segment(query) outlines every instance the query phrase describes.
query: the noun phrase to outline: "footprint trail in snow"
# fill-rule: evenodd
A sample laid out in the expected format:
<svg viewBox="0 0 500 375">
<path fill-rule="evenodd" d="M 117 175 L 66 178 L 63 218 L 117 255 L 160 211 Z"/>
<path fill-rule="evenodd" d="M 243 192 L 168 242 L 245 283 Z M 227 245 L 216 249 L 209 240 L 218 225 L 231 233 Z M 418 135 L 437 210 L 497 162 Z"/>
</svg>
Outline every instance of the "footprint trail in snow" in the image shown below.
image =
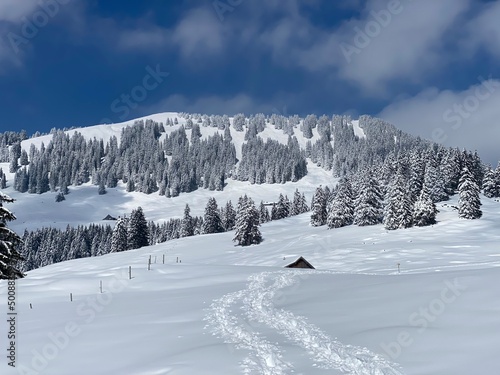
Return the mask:
<svg viewBox="0 0 500 375">
<path fill-rule="evenodd" d="M 312 324 L 308 323 L 305 317 L 298 316 L 288 311 L 275 307 L 273 301 L 277 299 L 283 288 L 289 287 L 297 283 L 299 276 L 330 272 L 316 272 L 285 270 L 287 271 L 265 272 L 250 276 L 247 288 L 237 292 L 228 294 L 213 302 L 206 318 L 215 334 L 223 338 L 227 343 L 234 344 L 237 349 L 245 349 L 250 351 L 249 357 L 242 362 L 243 373 L 250 374 L 276 375 L 294 373 L 293 365 L 282 360 L 282 350 L 276 344 L 272 344 L 256 331 L 256 326 L 250 326 L 242 317 L 238 318 L 231 309 L 238 303 L 242 303 L 247 320 L 264 324 L 275 330 L 289 341 L 301 348 L 316 362 L 324 369 L 334 369 L 350 375 L 403 375 L 400 366 L 387 360 L 382 356 L 372 352 L 366 348 L 344 344 L 332 338 Z"/>
</svg>

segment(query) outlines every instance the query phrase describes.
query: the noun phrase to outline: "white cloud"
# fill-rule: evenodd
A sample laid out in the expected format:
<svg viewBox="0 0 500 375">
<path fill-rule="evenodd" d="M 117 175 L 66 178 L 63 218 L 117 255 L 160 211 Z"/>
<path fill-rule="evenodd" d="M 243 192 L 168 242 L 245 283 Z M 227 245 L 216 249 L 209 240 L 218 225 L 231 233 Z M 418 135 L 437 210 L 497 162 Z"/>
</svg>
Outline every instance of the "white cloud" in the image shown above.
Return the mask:
<svg viewBox="0 0 500 375">
<path fill-rule="evenodd" d="M 177 45 L 180 50 L 183 57 L 188 59 L 198 57 L 201 55 L 210 55 L 220 53 L 224 48 L 224 33 L 221 23 L 217 20 L 212 12 L 206 9 L 200 8 L 190 11 L 178 24 L 173 32 L 173 40 Z"/>
<path fill-rule="evenodd" d="M 446 43 L 446 37 L 459 17 L 468 7 L 470 0 L 443 0 L 439 1 L 427 0 L 415 1 L 405 0 L 388 2 L 384 0 L 372 0 L 367 3 L 361 17 L 349 20 L 333 31 L 315 30 L 313 43 L 307 48 L 295 48 L 296 61 L 304 68 L 313 71 L 329 70 L 338 72 L 341 77 L 350 81 L 378 96 L 385 90 L 385 86 L 397 79 L 404 79 L 411 82 L 417 82 L 423 75 L 441 68 L 447 63 L 449 57 L 442 52 Z"/>
<path fill-rule="evenodd" d="M 257 17 L 264 11 L 256 5 L 252 6 L 250 15 L 244 19 L 228 19 L 233 27 L 245 36 L 245 41 L 257 41 L 257 46 L 271 54 L 276 63 L 286 66 L 298 66 L 307 71 L 321 73 L 350 81 L 362 89 L 365 94 L 379 97 L 395 81 L 402 80 L 420 85 L 423 78 L 444 68 L 452 57 L 450 53 L 445 52 L 448 42 L 455 42 L 457 27 L 463 26 L 458 22 L 469 8 L 472 0 L 421 0 L 417 1 L 405 0 L 368 0 L 358 17 L 343 21 L 338 27 L 327 29 L 314 24 L 301 10 L 296 1 L 291 1 L 288 6 L 281 8 L 279 12 L 271 6 L 265 8 L 265 12 L 277 11 L 275 22 L 266 24 Z M 351 46 L 356 52 L 347 55 L 342 47 Z M 356 6 L 360 2 L 354 1 L 349 5 Z"/>
<path fill-rule="evenodd" d="M 417 81 L 422 75 L 436 70 L 447 64 L 449 57 L 443 54 L 447 34 L 458 17 L 466 10 L 469 0 L 425 0 L 410 2 L 409 0 L 401 1 L 401 5 L 398 9 L 399 13 L 395 14 L 388 11 L 387 1 L 378 0 L 370 2 L 363 19 L 346 25 L 341 32 L 346 36 L 346 28 L 353 30 L 355 26 L 364 32 L 370 42 L 357 56 L 353 56 L 349 64 L 346 59 L 340 63 L 340 71 L 342 76 L 374 91 L 378 89 L 386 83 L 398 79 L 405 79 L 411 81 Z M 377 21 L 374 12 L 382 12 L 390 15 L 386 26 L 382 25 L 384 21 Z M 380 34 L 375 33 L 373 38 L 367 35 L 372 30 L 380 30 Z"/>
<path fill-rule="evenodd" d="M 22 17 L 31 14 L 38 6 L 38 0 L 2 0 L 0 3 L 0 21 L 6 21 L 15 23 L 19 23 L 23 22 Z"/>
<path fill-rule="evenodd" d="M 497 58 L 500 58 L 500 1 L 497 1 L 485 4 L 478 16 L 470 21 L 466 28 L 468 36 L 465 43 L 470 49 L 475 50 L 480 47 L 484 48 Z"/>
<path fill-rule="evenodd" d="M 494 164 L 500 159 L 500 150 L 497 143 L 500 138 L 500 108 L 498 104 L 500 100 L 500 80 L 484 80 L 480 78 L 477 83 L 466 90 L 457 92 L 448 90 L 442 91 L 435 88 L 426 89 L 416 96 L 400 100 L 386 107 L 378 116 L 392 123 L 400 129 L 449 146 L 471 149 L 477 149 L 481 156 L 488 162 Z"/>
</svg>

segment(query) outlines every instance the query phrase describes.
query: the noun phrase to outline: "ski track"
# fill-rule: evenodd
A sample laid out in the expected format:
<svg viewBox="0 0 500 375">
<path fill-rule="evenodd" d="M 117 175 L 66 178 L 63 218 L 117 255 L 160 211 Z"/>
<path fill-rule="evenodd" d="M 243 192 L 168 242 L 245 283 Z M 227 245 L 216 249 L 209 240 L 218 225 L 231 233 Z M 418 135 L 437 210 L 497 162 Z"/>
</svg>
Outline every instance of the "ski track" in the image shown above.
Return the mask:
<svg viewBox="0 0 500 375">
<path fill-rule="evenodd" d="M 293 372 L 293 366 L 281 360 L 281 349 L 264 339 L 254 331 L 250 332 L 237 323 L 237 319 L 231 311 L 231 306 L 241 301 L 243 304 L 242 308 L 248 320 L 266 325 L 285 337 L 294 344 L 304 349 L 319 368 L 328 369 L 334 369 L 350 375 L 404 375 L 399 365 L 393 363 L 363 347 L 344 344 L 331 338 L 317 327 L 307 322 L 307 318 L 292 313 L 275 307 L 274 301 L 282 295 L 281 289 L 295 285 L 300 277 L 307 277 L 313 273 L 306 271 L 296 271 L 288 270 L 284 271 L 258 273 L 251 276 L 247 288 L 238 292 L 228 294 L 213 302 L 210 313 L 207 319 L 212 325 L 215 333 L 225 338 L 226 342 L 235 344 L 238 349 L 250 349 L 253 353 L 253 358 L 248 358 L 243 362 L 244 374 L 250 373 L 254 370 L 261 374 L 283 374 Z M 328 271 L 315 271 L 314 274 L 324 273 L 333 273 Z"/>
<path fill-rule="evenodd" d="M 224 338 L 226 343 L 232 344 L 238 349 L 245 349 L 251 352 L 249 356 L 242 361 L 243 374 L 249 374 L 256 373 L 264 375 L 282 375 L 292 372 L 293 366 L 281 360 L 281 350 L 276 345 L 272 344 L 254 332 L 247 329 L 243 324 L 239 323 L 237 317 L 233 314 L 232 309 L 233 305 L 244 298 L 245 290 L 228 294 L 213 302 L 205 319 L 213 328 L 214 334 Z"/>
</svg>

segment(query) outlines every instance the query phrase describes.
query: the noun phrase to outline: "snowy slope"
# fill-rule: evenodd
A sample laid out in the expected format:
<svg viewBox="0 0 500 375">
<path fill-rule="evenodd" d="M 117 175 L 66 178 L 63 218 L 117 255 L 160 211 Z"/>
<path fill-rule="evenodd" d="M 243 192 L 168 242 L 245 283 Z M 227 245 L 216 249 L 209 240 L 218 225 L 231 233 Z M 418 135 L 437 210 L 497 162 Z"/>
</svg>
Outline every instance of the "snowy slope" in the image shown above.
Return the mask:
<svg viewBox="0 0 500 375">
<path fill-rule="evenodd" d="M 262 227 L 264 243 L 243 249 L 231 243 L 232 233 L 198 236 L 122 253 L 60 263 L 29 272 L 28 277 L 18 282 L 18 366 L 19 373 L 5 366 L 5 356 L 0 357 L 1 374 L 126 374 L 130 375 L 163 374 L 352 374 L 365 375 L 434 374 L 445 375 L 496 374 L 500 365 L 497 349 L 500 344 L 500 292 L 496 286 L 500 273 L 500 232 L 500 203 L 483 198 L 484 218 L 473 222 L 458 219 L 451 202 L 439 206 L 438 224 L 430 228 L 415 228 L 388 232 L 381 226 L 330 230 L 309 227 L 307 214 L 267 224 Z M 300 255 L 305 257 L 318 269 L 313 271 L 283 270 L 282 265 Z M 6 283 L 0 281 L 0 295 L 6 296 Z M 0 298 L 0 311 L 6 311 L 6 298 Z M 0 325 L 0 337 L 6 337 L 6 323 Z M 149 256 L 153 259 L 152 270 L 146 270 Z M 99 283 L 103 280 L 103 294 L 99 294 Z M 128 279 L 129 265 L 134 278 Z"/>
<path fill-rule="evenodd" d="M 181 117 L 178 112 L 166 112 L 146 116 L 116 124 L 103 124 L 73 129 L 65 132 L 71 136 L 76 132 L 78 132 L 87 139 L 103 139 L 106 143 L 113 135 L 120 141 L 121 132 L 125 128 L 134 125 L 135 122 L 142 121 L 151 120 L 165 125 L 168 118 L 173 121 L 176 117 L 179 125 L 169 126 L 165 126 L 165 131 L 168 134 L 180 128 L 180 126 L 186 124 L 186 119 Z M 285 144 L 288 139 L 288 135 L 284 134 L 282 130 L 275 129 L 273 125 L 267 124 L 265 130 L 258 135 L 265 140 L 268 138 L 273 139 Z M 43 142 L 46 146 L 52 138 L 51 134 L 25 140 L 20 144 L 27 152 L 32 144 L 39 149 Z M 241 146 L 244 142 L 244 136 L 245 132 L 237 132 L 231 127 L 231 134 L 233 138 L 237 152 L 237 157 L 241 159 Z M 223 134 L 223 131 L 213 127 L 206 127 L 200 126 L 203 139 L 216 133 Z M 297 136 L 300 147 L 304 148 L 308 140 L 301 136 Z M 313 144 L 319 137 L 317 129 L 313 129 L 313 136 L 310 140 Z M 191 130 L 188 129 L 186 133 L 190 140 Z M 229 118 L 231 125 L 233 122 L 233 117 Z M 295 131 L 301 134 L 301 130 L 297 129 Z"/>
<path fill-rule="evenodd" d="M 353 120 L 351 123 L 353 127 L 354 133 L 357 137 L 362 138 L 366 138 L 366 135 L 364 131 L 359 125 L 359 120 Z"/>
<path fill-rule="evenodd" d="M 297 182 L 289 182 L 285 184 L 271 184 L 253 185 L 247 182 L 228 180 L 224 191 L 211 191 L 207 189 L 199 189 L 190 193 L 181 193 L 178 197 L 167 198 L 156 193 L 149 195 L 138 192 L 127 193 L 124 184 L 120 183 L 117 188 L 107 189 L 107 195 L 97 195 L 97 187 L 89 183 L 78 187 L 70 186 L 70 193 L 63 202 L 55 203 L 55 193 L 35 194 L 20 193 L 9 187 L 4 191 L 18 201 L 9 207 L 19 218 L 11 224 L 12 228 L 21 233 L 25 228 L 33 229 L 45 226 L 50 226 L 64 229 L 67 225 L 76 226 L 81 224 L 100 223 L 103 218 L 109 214 L 115 217 L 126 215 L 141 205 L 147 219 L 156 221 L 167 220 L 173 217 L 181 217 L 186 204 L 190 205 L 192 215 L 203 215 L 205 206 L 210 197 L 214 197 L 220 206 L 231 199 L 234 206 L 241 195 L 248 194 L 257 204 L 261 201 L 273 202 L 278 199 L 280 192 L 292 199 L 294 191 L 298 188 L 310 200 L 317 186 L 337 183 L 330 173 L 309 162 L 308 168 L 309 174 Z M 8 164 L 0 163 L 4 171 L 8 171 Z M 12 174 L 8 175 L 9 185 L 13 180 Z"/>
<path fill-rule="evenodd" d="M 65 132 L 71 136 L 76 132 L 78 132 L 83 135 L 86 139 L 103 139 L 106 143 L 112 136 L 116 136 L 118 140 L 120 140 L 120 136 L 123 129 L 134 124 L 137 121 L 150 119 L 157 122 L 165 122 L 168 117 L 173 120 L 176 116 L 180 124 L 184 124 L 185 120 L 179 117 L 178 113 L 172 112 L 167 112 L 165 113 L 155 114 L 115 124 L 103 124 L 73 129 Z M 22 142 L 21 145 L 23 149 L 29 150 L 29 148 L 33 143 L 38 149 L 43 142 L 46 146 L 52 138 L 51 134 L 28 139 Z"/>
<path fill-rule="evenodd" d="M 294 191 L 298 188 L 309 200 L 318 185 L 334 185 L 337 181 L 331 177 L 331 173 L 317 167 L 309 160 L 308 169 L 309 173 L 306 177 L 295 183 L 268 185 L 252 185 L 247 182 L 228 180 L 223 192 L 212 191 L 201 189 L 191 193 L 168 199 L 155 193 L 150 195 L 139 193 L 127 193 L 122 183 L 115 189 L 107 189 L 108 193 L 104 196 L 97 196 L 97 187 L 90 184 L 69 187 L 70 193 L 64 202 L 55 203 L 55 193 L 47 193 L 42 195 L 20 194 L 12 188 L 14 174 L 8 173 L 9 167 L 8 163 L 0 163 L 0 167 L 7 173 L 8 188 L 4 191 L 19 201 L 12 208 L 18 215 L 19 219 L 11 227 L 20 232 L 45 226 L 64 228 L 68 225 L 75 226 L 81 224 L 98 223 L 109 214 L 116 217 L 126 215 L 139 206 L 143 207 L 147 220 L 159 221 L 182 216 L 185 205 L 189 204 L 194 215 L 202 215 L 209 197 L 215 197 L 220 205 L 231 199 L 234 205 L 240 196 L 248 193 L 258 204 L 261 200 L 269 202 L 275 201 L 281 193 L 292 199 Z M 120 139 L 121 131 L 126 127 L 131 126 L 137 121 L 150 119 L 157 122 L 165 124 L 167 119 L 173 120 L 177 118 L 179 125 L 165 126 L 165 130 L 168 135 L 186 123 L 186 119 L 180 117 L 179 113 L 167 112 L 147 116 L 117 124 L 105 124 L 66 131 L 70 135 L 79 132 L 87 139 L 103 139 L 106 143 L 112 135 Z M 265 130 L 258 135 L 264 139 L 270 138 L 286 144 L 289 137 L 269 124 Z M 22 141 L 22 147 L 28 151 L 32 144 L 39 148 L 43 142 L 47 146 L 53 135 L 47 135 Z M 241 150 L 244 143 L 244 132 L 238 132 L 231 128 L 231 135 L 235 145 L 237 158 L 241 159 Z M 202 139 L 217 133 L 222 135 L 223 131 L 216 128 L 201 126 Z M 298 135 L 299 145 L 305 148 L 307 139 Z M 319 138 L 317 129 L 313 129 L 312 143 Z M 186 130 L 187 136 L 190 140 L 191 130 Z M 19 212 L 27 212 L 27 215 L 19 215 Z M 231 124 L 234 118 L 230 118 Z"/>
</svg>

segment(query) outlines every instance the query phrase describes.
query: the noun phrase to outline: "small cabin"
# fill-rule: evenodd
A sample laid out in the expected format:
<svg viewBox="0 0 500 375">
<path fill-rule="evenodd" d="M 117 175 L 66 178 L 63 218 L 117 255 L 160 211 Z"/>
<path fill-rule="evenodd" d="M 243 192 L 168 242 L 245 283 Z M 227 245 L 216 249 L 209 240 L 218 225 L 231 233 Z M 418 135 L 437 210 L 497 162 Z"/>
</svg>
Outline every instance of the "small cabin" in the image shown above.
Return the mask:
<svg viewBox="0 0 500 375">
<path fill-rule="evenodd" d="M 107 221 L 116 220 L 117 220 L 117 219 L 108 214 L 103 220 Z"/>
<path fill-rule="evenodd" d="M 285 268 L 300 268 L 311 269 L 315 269 L 306 259 L 301 256 L 293 262 L 285 266 Z"/>
</svg>

